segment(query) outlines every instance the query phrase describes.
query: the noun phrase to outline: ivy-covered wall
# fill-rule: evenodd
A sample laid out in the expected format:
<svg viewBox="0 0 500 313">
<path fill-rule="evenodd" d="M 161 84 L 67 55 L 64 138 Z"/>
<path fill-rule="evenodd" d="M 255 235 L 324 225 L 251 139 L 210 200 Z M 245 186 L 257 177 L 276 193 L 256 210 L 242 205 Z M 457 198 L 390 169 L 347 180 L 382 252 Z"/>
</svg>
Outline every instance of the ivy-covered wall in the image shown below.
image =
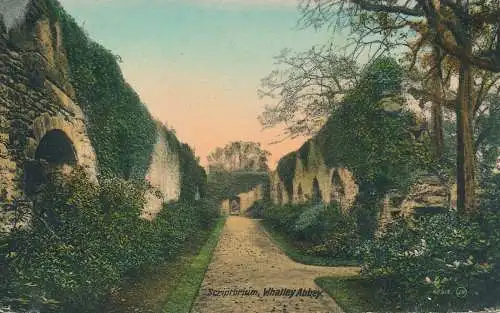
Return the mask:
<svg viewBox="0 0 500 313">
<path fill-rule="evenodd" d="M 38 146 L 46 134 L 52 131 L 59 131 L 74 148 L 78 165 L 83 166 L 91 176 L 98 179 L 119 178 L 144 182 L 153 167 L 158 169 L 157 162 L 153 157 L 160 137 L 165 141 L 164 151 L 170 156 L 158 158 L 164 166 L 178 168 L 177 179 L 169 177 L 170 185 L 162 187 L 167 200 L 194 200 L 205 193 L 206 174 L 191 149 L 179 141 L 174 134 L 153 118 L 134 90 L 124 79 L 119 64 L 120 58 L 88 37 L 85 32 L 63 8 L 57 0 L 33 0 L 24 3 L 8 2 L 12 10 L 21 12 L 16 23 L 3 18 L 2 13 L 8 11 L 9 7 L 0 12 L 0 101 L 0 200 L 4 201 L 21 196 L 26 187 L 26 168 L 35 160 Z M 28 5 L 21 8 L 19 4 Z"/>
<path fill-rule="evenodd" d="M 164 126 L 155 121 L 132 87 L 125 81 L 119 66 L 120 58 L 88 37 L 71 16 L 68 15 L 56 0 L 48 0 L 53 6 L 54 16 L 61 24 L 64 46 L 67 53 L 71 84 L 74 86 L 77 99 L 88 118 L 89 135 L 95 148 L 98 160 L 100 175 L 105 176 L 117 176 L 129 179 L 143 179 L 147 173 L 152 161 L 151 157 L 159 136 L 165 139 L 168 151 L 177 155 L 180 171 L 180 195 L 166 200 L 192 200 L 198 195 L 203 195 L 205 190 L 206 176 L 204 170 L 198 163 L 193 152 L 187 144 L 181 143 L 173 133 Z"/>
</svg>

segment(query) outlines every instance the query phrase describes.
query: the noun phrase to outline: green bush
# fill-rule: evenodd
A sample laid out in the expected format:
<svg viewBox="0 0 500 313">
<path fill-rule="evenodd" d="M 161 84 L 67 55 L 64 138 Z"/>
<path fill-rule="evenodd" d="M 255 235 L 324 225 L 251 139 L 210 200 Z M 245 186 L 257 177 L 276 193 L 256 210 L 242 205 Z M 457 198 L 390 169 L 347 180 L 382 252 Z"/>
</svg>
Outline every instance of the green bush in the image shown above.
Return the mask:
<svg viewBox="0 0 500 313">
<path fill-rule="evenodd" d="M 316 218 L 320 221 L 316 223 L 317 229 L 309 228 L 309 231 L 317 232 L 313 241 L 314 245 L 310 248 L 308 252 L 315 255 L 349 259 L 353 259 L 356 255 L 356 249 L 360 242 L 360 238 L 355 216 L 342 213 L 336 202 L 323 207 L 321 214 Z"/>
<path fill-rule="evenodd" d="M 213 218 L 217 211 L 209 203 L 197 202 L 167 204 L 152 222 L 139 218 L 143 206 L 145 186 L 116 178 L 102 180 L 99 186 L 89 183 L 82 169 L 75 169 L 69 178 L 54 174 L 35 202 L 30 225 L 16 229 L 6 237 L 2 237 L 1 252 L 4 276 L 0 290 L 0 302 L 23 308 L 36 308 L 44 312 L 98 312 L 100 304 L 107 294 L 117 288 L 126 275 L 142 267 L 170 260 L 181 253 L 185 244 L 202 229 L 213 226 Z"/>
<path fill-rule="evenodd" d="M 311 206 L 310 204 L 298 205 L 286 205 L 279 207 L 268 206 L 265 210 L 264 217 L 267 223 L 276 230 L 286 235 L 293 240 L 296 247 L 302 250 L 303 253 L 316 256 L 340 258 L 351 258 L 355 256 L 356 247 L 359 243 L 359 237 L 355 220 L 353 216 L 343 214 L 335 202 L 327 206 L 323 205 L 317 205 Z"/>
<path fill-rule="evenodd" d="M 265 208 L 266 205 L 265 200 L 257 200 L 247 209 L 246 214 L 248 217 L 255 218 L 264 218 Z"/>
<path fill-rule="evenodd" d="M 379 287 L 379 298 L 407 309 L 418 307 L 440 311 L 458 307 L 468 307 L 478 303 L 485 305 L 495 301 L 499 289 L 498 270 L 499 232 L 487 234 L 487 230 L 499 229 L 498 215 L 490 215 L 472 219 L 465 219 L 451 212 L 448 213 L 425 217 L 413 222 L 398 220 L 388 228 L 383 236 L 365 244 L 361 253 L 365 263 L 362 269 L 361 275 L 376 282 Z"/>
<path fill-rule="evenodd" d="M 292 230 L 294 226 L 297 219 L 303 210 L 304 208 L 297 205 L 286 204 L 282 206 L 276 206 L 270 205 L 265 207 L 264 213 L 264 217 L 270 226 L 271 226 L 275 229 L 286 234 L 290 234 L 290 230 Z"/>
<path fill-rule="evenodd" d="M 322 237 L 325 232 L 325 224 L 328 222 L 324 219 L 325 215 L 325 208 L 322 204 L 306 207 L 305 209 L 298 217 L 294 224 L 292 231 L 296 234 L 295 237 L 300 240 L 308 241 L 312 242 L 316 242 L 320 241 Z"/>
</svg>

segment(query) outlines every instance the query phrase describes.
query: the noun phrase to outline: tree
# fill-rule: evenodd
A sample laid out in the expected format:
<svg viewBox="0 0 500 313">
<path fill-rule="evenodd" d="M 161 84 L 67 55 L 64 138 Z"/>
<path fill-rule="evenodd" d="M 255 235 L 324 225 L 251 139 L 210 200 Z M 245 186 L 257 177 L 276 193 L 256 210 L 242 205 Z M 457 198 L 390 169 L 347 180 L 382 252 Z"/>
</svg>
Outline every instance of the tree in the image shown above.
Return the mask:
<svg viewBox="0 0 500 313">
<path fill-rule="evenodd" d="M 261 98 L 267 97 L 273 99 L 278 99 L 275 104 L 266 106 L 264 112 L 258 117 L 264 128 L 271 128 L 281 124 L 285 124 L 285 134 L 289 137 L 295 137 L 301 135 L 309 136 L 315 134 L 324 124 L 333 108 L 342 101 L 344 95 L 356 82 L 359 72 L 356 62 L 349 58 L 336 54 L 332 46 L 327 47 L 314 47 L 304 52 L 293 52 L 289 49 L 284 49 L 276 59 L 275 65 L 279 68 L 274 70 L 266 77 L 261 80 L 261 87 L 259 94 Z"/>
<path fill-rule="evenodd" d="M 382 35 L 380 39 L 370 41 L 381 46 L 393 45 L 401 42 L 403 30 L 412 29 L 417 32 L 421 26 L 428 28 L 429 40 L 457 59 L 459 64 L 459 84 L 456 102 L 457 132 L 457 207 L 463 213 L 472 213 L 476 210 L 475 193 L 475 160 L 473 142 L 472 114 L 473 110 L 472 91 L 473 78 L 471 74 L 474 67 L 500 73 L 500 3 L 491 1 L 445 0 L 440 1 L 432 0 L 384 1 L 374 0 L 304 0 L 301 7 L 305 22 L 316 26 L 326 23 L 348 19 L 354 31 L 364 28 L 364 36 L 358 38 L 358 44 L 368 44 L 362 40 L 374 35 Z M 374 24 L 374 28 L 365 27 Z"/>
<path fill-rule="evenodd" d="M 255 171 L 253 172 L 262 171 L 267 171 L 268 169 L 267 161 L 270 153 L 261 147 L 260 143 L 251 142 L 235 141 L 236 142 L 231 142 L 222 148 L 218 147 L 211 152 L 207 157 L 209 169 L 210 172 L 219 171 Z"/>
</svg>

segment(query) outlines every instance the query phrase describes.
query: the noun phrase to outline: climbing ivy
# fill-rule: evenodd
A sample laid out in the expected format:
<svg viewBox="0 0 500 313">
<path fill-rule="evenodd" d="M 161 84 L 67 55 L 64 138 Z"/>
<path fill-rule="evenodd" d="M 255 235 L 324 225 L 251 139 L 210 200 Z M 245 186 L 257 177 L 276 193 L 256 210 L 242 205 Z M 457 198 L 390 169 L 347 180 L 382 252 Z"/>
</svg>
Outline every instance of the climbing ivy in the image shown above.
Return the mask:
<svg viewBox="0 0 500 313">
<path fill-rule="evenodd" d="M 298 153 L 298 155 L 301 161 L 305 168 L 307 168 L 309 164 L 308 163 L 309 155 L 311 147 L 311 142 L 312 140 L 311 139 L 307 141 L 299 148 Z"/>
<path fill-rule="evenodd" d="M 88 120 L 88 132 L 98 159 L 100 174 L 105 177 L 114 176 L 126 178 L 141 178 L 145 175 L 156 138 L 156 125 L 147 109 L 141 102 L 139 97 L 131 87 L 125 81 L 118 63 L 119 58 L 110 51 L 90 39 L 71 16 L 67 14 L 56 0 L 48 0 L 51 5 L 51 10 L 55 11 L 50 17 L 57 20 L 61 26 L 63 37 L 63 45 L 67 55 L 69 70 L 69 80 L 75 90 L 77 103 L 81 106 Z"/>
<path fill-rule="evenodd" d="M 269 183 L 269 176 L 267 172 L 239 172 L 217 171 L 212 171 L 208 176 L 208 188 L 210 196 L 213 199 L 217 202 L 237 196 L 238 194 L 247 192 L 258 185 L 262 185 L 264 190 L 267 190 Z"/>
<path fill-rule="evenodd" d="M 381 195 L 390 188 L 403 188 L 409 183 L 411 175 L 416 169 L 424 167 L 429 158 L 426 143 L 414 139 L 409 129 L 415 122 L 415 116 L 409 112 L 387 113 L 380 104 L 380 100 L 389 95 L 396 96 L 401 94 L 402 70 L 398 63 L 390 58 L 382 57 L 367 66 L 357 86 L 347 94 L 342 105 L 335 109 L 330 118 L 318 136 L 318 140 L 322 149 L 327 165 L 333 167 L 341 163 L 353 172 L 359 184 L 376 186 Z"/>
<path fill-rule="evenodd" d="M 281 180 L 282 180 L 289 195 L 293 195 L 293 179 L 295 175 L 296 166 L 296 162 L 297 152 L 294 151 L 286 155 L 278 161 L 277 170 L 278 174 Z"/>
</svg>

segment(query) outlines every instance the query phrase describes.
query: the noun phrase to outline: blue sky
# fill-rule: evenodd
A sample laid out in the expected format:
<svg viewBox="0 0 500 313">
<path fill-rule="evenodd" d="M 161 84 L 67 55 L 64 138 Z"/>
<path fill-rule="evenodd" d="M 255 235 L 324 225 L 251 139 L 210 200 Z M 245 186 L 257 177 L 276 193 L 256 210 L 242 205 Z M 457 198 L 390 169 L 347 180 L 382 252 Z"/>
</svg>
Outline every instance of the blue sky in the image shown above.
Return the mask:
<svg viewBox="0 0 500 313">
<path fill-rule="evenodd" d="M 267 145 L 278 135 L 278 130 L 261 132 L 260 126 L 256 118 L 270 100 L 260 100 L 257 95 L 260 79 L 268 74 L 273 68 L 273 58 L 284 48 L 302 51 L 316 44 L 326 43 L 332 37 L 327 31 L 317 32 L 312 29 L 300 30 L 297 26 L 299 15 L 296 2 L 292 0 L 218 0 L 192 0 L 188 1 L 164 0 L 59 0 L 66 9 L 88 33 L 90 37 L 122 57 L 122 69 L 127 80 L 139 94 L 154 116 L 163 122 L 167 122 L 175 128 L 180 139 L 194 146 L 203 161 L 210 150 L 233 140 L 251 140 L 260 142 L 273 153 L 271 167 L 279 157 L 301 145 L 303 138 L 276 145 Z"/>
</svg>

